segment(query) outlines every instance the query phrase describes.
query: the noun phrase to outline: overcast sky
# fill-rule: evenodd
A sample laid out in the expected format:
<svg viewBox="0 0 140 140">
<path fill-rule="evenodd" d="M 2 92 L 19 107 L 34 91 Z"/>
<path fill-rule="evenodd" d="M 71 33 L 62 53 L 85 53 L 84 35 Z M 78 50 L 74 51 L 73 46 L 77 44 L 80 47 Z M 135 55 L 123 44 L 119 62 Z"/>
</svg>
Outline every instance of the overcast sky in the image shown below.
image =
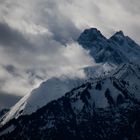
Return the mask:
<svg viewBox="0 0 140 140">
<path fill-rule="evenodd" d="M 84 50 L 75 42 L 78 37 L 82 31 L 86 28 L 95 27 L 99 29 L 105 36 L 110 37 L 114 32 L 119 30 L 123 30 L 125 34 L 129 36 L 133 39 L 140 44 L 140 1 L 138 0 L 0 0 L 0 108 L 8 107 L 12 105 L 21 97 L 28 93 L 34 88 L 38 86 L 40 82 L 53 76 L 74 71 L 78 68 L 93 64 L 93 62 L 86 51 Z"/>
</svg>

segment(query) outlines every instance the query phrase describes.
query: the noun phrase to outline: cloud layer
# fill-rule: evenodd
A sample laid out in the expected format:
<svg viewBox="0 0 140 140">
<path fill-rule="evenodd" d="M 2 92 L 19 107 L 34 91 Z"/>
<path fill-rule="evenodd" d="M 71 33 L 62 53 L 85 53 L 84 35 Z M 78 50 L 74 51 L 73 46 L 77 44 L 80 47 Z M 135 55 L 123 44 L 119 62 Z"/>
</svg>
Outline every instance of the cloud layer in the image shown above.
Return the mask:
<svg viewBox="0 0 140 140">
<path fill-rule="evenodd" d="M 18 96 L 22 96 L 28 93 L 42 81 L 55 75 L 59 75 L 63 73 L 67 73 L 72 72 L 81 67 L 95 64 L 94 61 L 89 57 L 88 53 L 80 46 L 76 43 L 76 40 L 82 31 L 86 28 L 95 27 L 102 31 L 104 35 L 109 36 L 118 30 L 122 30 L 128 35 L 140 43 L 139 37 L 140 35 L 140 2 L 137 0 L 134 1 L 130 0 L 118 0 L 114 1 L 110 0 L 82 0 L 84 1 L 78 0 L 35 0 L 2 0 L 0 6 L 0 92 L 1 90 L 0 97 L 4 96 L 2 93 L 9 95 L 9 94 Z"/>
</svg>

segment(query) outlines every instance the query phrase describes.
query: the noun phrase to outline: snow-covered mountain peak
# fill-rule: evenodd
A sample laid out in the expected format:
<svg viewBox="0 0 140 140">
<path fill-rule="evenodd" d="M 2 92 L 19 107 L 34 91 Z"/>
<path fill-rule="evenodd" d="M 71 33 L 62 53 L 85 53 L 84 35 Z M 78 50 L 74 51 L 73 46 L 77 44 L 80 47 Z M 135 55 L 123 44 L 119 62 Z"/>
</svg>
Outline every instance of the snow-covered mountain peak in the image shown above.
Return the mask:
<svg viewBox="0 0 140 140">
<path fill-rule="evenodd" d="M 109 40 L 115 42 L 120 45 L 125 45 L 123 44 L 127 43 L 127 36 L 124 35 L 123 31 L 119 31 L 117 32 L 112 36 L 111 36 Z"/>
<path fill-rule="evenodd" d="M 78 43 L 82 45 L 86 48 L 87 47 L 92 47 L 92 44 L 102 40 L 106 40 L 106 39 L 101 33 L 98 29 L 94 28 L 92 28 L 84 30 L 82 34 L 80 35 L 78 39 Z"/>
<path fill-rule="evenodd" d="M 124 31 L 119 31 L 114 34 L 114 35 L 109 38 L 109 41 L 112 41 L 120 45 L 122 45 L 123 48 L 125 46 L 135 48 L 136 47 L 140 47 L 135 41 L 128 36 L 125 36 L 123 32 Z"/>
<path fill-rule="evenodd" d="M 83 33 L 82 33 L 80 37 L 81 37 L 85 40 L 88 39 L 90 41 L 96 41 L 96 39 L 103 37 L 104 37 L 98 29 L 94 28 L 89 28 L 91 29 L 85 29 Z"/>
<path fill-rule="evenodd" d="M 118 31 L 111 37 L 125 37 L 125 36 L 122 30 Z"/>
<path fill-rule="evenodd" d="M 105 62 L 111 63 L 117 65 L 124 64 L 122 63 L 137 62 L 139 58 L 140 60 L 140 46 L 134 41 L 129 37 L 124 35 L 125 34 L 121 31 L 116 32 L 112 37 L 108 39 L 103 36 L 99 30 L 92 28 L 91 29 L 87 29 L 82 33 L 78 39 L 78 43 L 83 46 L 83 47 L 89 51 L 90 55 L 94 58 L 97 63 L 107 63 Z"/>
</svg>

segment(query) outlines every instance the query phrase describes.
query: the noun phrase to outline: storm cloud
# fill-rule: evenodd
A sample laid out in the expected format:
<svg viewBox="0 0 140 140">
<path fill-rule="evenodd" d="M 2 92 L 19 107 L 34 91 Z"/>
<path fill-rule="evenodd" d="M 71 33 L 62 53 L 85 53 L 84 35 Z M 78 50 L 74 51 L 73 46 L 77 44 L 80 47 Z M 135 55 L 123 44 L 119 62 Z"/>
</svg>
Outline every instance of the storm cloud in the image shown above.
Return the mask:
<svg viewBox="0 0 140 140">
<path fill-rule="evenodd" d="M 22 33 L 19 32 L 15 29 L 9 27 L 8 24 L 4 23 L 0 23 L 0 44 L 4 46 L 6 48 L 8 47 L 9 49 L 12 48 L 11 50 L 11 52 L 13 48 L 14 50 L 14 48 L 18 50 L 23 46 L 25 47 L 25 48 L 30 46 L 31 48 L 31 45 L 28 41 L 22 34 Z M 28 49 L 30 49 L 29 47 Z"/>
<path fill-rule="evenodd" d="M 5 97 L 3 102 L 6 102 L 6 98 L 10 93 L 10 98 L 17 101 L 11 97 L 12 96 L 22 96 L 28 93 L 34 88 L 38 86 L 41 82 L 53 76 L 60 75 L 64 73 L 70 73 L 75 71 L 80 68 L 85 66 L 94 65 L 94 60 L 89 56 L 87 51 L 77 44 L 76 41 L 81 32 L 86 28 L 95 27 L 99 29 L 105 36 L 110 37 L 114 32 L 119 30 L 123 30 L 125 34 L 133 38 L 136 42 L 140 43 L 139 37 L 140 35 L 140 2 L 137 0 L 134 1 L 130 0 L 118 0 L 114 1 L 110 0 L 99 0 L 101 1 L 93 0 L 60 0 L 16 0 L 2 0 L 0 4 L 0 92 L 0 99 L 4 94 L 8 94 Z"/>
</svg>

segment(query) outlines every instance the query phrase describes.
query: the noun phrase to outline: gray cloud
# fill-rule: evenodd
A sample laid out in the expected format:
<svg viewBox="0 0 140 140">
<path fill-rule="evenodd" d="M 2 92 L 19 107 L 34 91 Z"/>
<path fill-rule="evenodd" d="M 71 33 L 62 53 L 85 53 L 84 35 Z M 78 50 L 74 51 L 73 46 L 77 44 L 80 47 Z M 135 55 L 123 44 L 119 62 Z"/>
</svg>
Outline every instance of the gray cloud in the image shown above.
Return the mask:
<svg viewBox="0 0 140 140">
<path fill-rule="evenodd" d="M 119 0 L 120 4 L 126 9 L 124 10 L 128 10 L 126 11 L 133 14 L 138 14 L 139 16 L 140 10 L 140 1 L 138 0 L 133 1 L 135 0 Z"/>
<path fill-rule="evenodd" d="M 3 66 L 6 71 L 10 74 L 17 77 L 19 76 L 20 78 L 20 75 L 17 70 L 13 65 L 7 65 Z"/>
<path fill-rule="evenodd" d="M 58 5 L 60 4 L 60 2 L 54 1 L 46 1 L 42 4 L 44 4 L 44 8 L 48 10 L 41 11 L 40 16 L 41 14 L 42 20 L 41 18 L 43 25 L 44 23 L 48 26 L 47 27 L 49 30 L 53 35 L 53 39 L 64 44 L 68 43 L 69 41 L 76 40 L 76 36 L 77 37 L 79 33 L 80 35 L 80 30 L 76 27 L 74 22 L 67 16 L 66 17 L 62 11 L 61 13 L 61 10 Z M 46 20 L 44 20 L 44 17 L 46 17 Z M 69 0 L 68 3 L 66 4 L 69 4 Z"/>
<path fill-rule="evenodd" d="M 16 51 L 17 51 L 23 48 L 30 50 L 31 45 L 32 46 L 30 42 L 17 30 L 12 28 L 6 23 L 4 23 L 0 22 L 0 43 L 6 50 L 8 46 L 8 48 L 11 52 L 12 51 L 16 49 Z"/>
</svg>

